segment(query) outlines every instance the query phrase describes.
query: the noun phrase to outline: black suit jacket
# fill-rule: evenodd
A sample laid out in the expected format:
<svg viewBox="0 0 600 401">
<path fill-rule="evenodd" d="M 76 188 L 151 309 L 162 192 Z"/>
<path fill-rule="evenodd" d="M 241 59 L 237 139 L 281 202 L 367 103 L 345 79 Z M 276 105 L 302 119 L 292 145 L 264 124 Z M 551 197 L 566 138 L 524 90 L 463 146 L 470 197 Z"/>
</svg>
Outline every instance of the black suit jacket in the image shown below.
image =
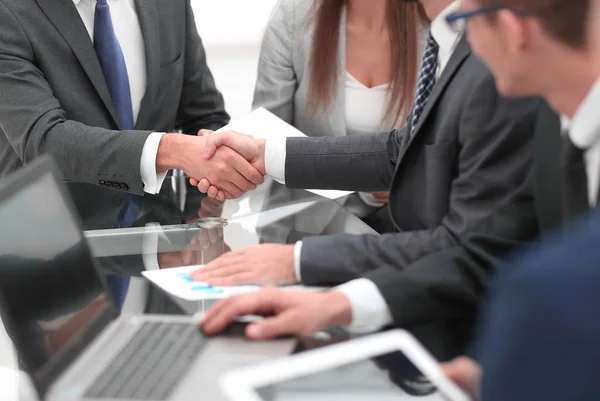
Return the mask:
<svg viewBox="0 0 600 401">
<path fill-rule="evenodd" d="M 229 121 L 222 99 L 206 62 L 205 52 L 196 28 L 189 0 L 134 0 L 145 44 L 147 85 L 135 129 L 130 131 L 120 131 L 106 82 L 90 37 L 73 2 L 69 0 L 0 0 L 0 92 L 2 96 L 0 107 L 0 176 L 7 174 L 44 153 L 52 153 L 66 179 L 104 185 L 117 189 L 140 194 L 144 193 L 140 172 L 140 158 L 145 141 L 151 132 L 172 132 L 176 127 L 193 136 L 201 128 L 218 129 Z"/>
<path fill-rule="evenodd" d="M 517 192 L 531 165 L 531 144 L 540 99 L 504 99 L 497 91 L 493 77 L 489 69 L 471 52 L 464 38 L 458 45 L 429 99 L 412 136 L 403 130 L 372 136 L 329 138 L 290 138 L 287 142 L 286 171 L 286 186 L 309 188 L 333 188 L 366 191 L 391 190 L 389 207 L 397 233 L 379 236 L 369 235 L 356 236 L 342 235 L 307 239 L 302 246 L 301 276 L 303 284 L 339 284 L 386 265 L 398 270 L 425 256 L 455 246 L 459 238 L 477 227 L 502 204 Z"/>
<path fill-rule="evenodd" d="M 561 178 L 558 161 L 561 141 L 560 120 L 545 102 L 539 111 L 534 138 L 533 155 L 533 164 L 526 182 L 493 213 L 476 228 L 460 238 L 458 246 L 421 259 L 401 271 L 390 265 L 368 272 L 364 276 L 374 281 L 382 293 L 393 315 L 395 325 L 405 327 L 420 327 L 435 322 L 441 327 L 455 327 L 453 331 L 444 333 L 444 341 L 453 336 L 459 343 L 453 347 L 446 347 L 453 352 L 438 354 L 439 359 L 450 358 L 465 346 L 474 326 L 482 299 L 487 290 L 490 277 L 507 266 L 513 252 L 526 244 L 531 244 L 561 226 L 563 219 L 563 210 L 561 202 Z M 431 345 L 440 339 L 432 340 Z M 453 335 L 462 332 L 460 336 Z"/>
</svg>

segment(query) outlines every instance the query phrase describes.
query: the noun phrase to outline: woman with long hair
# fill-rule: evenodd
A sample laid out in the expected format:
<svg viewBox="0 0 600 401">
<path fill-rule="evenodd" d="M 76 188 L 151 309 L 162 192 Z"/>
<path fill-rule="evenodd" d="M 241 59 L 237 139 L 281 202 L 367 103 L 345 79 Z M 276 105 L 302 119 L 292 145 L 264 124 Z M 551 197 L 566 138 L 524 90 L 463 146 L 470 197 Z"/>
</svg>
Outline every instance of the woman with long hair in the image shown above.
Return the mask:
<svg viewBox="0 0 600 401">
<path fill-rule="evenodd" d="M 421 40 L 424 36 L 424 15 L 419 4 L 397 0 L 280 0 L 269 22 L 262 45 L 253 108 L 263 107 L 310 136 L 340 136 L 387 131 L 403 126 L 412 106 L 420 58 Z M 347 202 L 346 206 L 361 217 L 365 217 L 387 203 L 387 193 L 363 194 Z"/>
</svg>

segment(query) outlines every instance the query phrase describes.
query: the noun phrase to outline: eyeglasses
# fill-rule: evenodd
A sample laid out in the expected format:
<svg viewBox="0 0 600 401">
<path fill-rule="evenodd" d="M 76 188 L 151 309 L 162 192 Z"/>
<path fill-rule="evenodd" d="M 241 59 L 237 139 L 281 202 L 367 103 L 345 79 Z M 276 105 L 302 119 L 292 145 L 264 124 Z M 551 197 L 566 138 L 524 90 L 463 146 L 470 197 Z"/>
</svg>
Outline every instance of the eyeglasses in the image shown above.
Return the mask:
<svg viewBox="0 0 600 401">
<path fill-rule="evenodd" d="M 483 7 L 467 11 L 462 11 L 456 12 L 451 14 L 446 17 L 446 21 L 454 31 L 463 31 L 465 26 L 465 22 L 469 19 L 477 16 L 486 15 L 503 10 L 508 10 L 522 17 L 529 17 L 532 15 L 522 10 L 514 8 L 500 5 L 491 6 Z"/>
</svg>

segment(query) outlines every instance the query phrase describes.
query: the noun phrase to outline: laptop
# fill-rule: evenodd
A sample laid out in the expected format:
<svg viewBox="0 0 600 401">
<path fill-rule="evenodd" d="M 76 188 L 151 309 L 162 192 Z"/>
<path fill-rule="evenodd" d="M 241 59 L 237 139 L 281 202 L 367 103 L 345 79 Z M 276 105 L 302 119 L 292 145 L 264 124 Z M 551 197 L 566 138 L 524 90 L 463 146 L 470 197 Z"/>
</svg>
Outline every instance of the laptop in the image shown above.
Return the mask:
<svg viewBox="0 0 600 401">
<path fill-rule="evenodd" d="M 39 397 L 48 400 L 189 400 L 201 394 L 203 399 L 224 400 L 217 383 L 220 375 L 233 368 L 289 354 L 296 344 L 292 338 L 263 343 L 252 343 L 235 334 L 209 338 L 203 335 L 197 325 L 198 317 L 155 315 L 132 316 L 121 314 L 106 278 L 97 270 L 82 232 L 80 222 L 55 164 L 49 157 L 43 157 L 0 183 L 0 317 L 17 350 L 22 368 L 28 373 Z"/>
</svg>

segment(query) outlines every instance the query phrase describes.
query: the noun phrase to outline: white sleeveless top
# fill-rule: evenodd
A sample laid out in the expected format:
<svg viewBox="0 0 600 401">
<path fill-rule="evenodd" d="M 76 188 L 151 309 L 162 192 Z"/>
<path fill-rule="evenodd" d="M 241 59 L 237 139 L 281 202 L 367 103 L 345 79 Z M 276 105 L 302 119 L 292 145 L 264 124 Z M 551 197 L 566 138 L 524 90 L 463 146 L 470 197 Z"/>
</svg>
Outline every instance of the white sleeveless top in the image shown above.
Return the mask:
<svg viewBox="0 0 600 401">
<path fill-rule="evenodd" d="M 387 94 L 389 83 L 384 84 L 371 88 L 366 86 L 355 78 L 348 72 L 346 72 L 345 87 L 345 107 L 346 129 L 348 135 L 356 135 L 369 134 L 389 131 L 393 129 L 393 123 L 384 120 L 385 113 L 387 109 Z M 374 207 L 379 207 L 384 205 L 377 203 L 371 194 L 365 193 L 359 193 L 360 199 L 369 206 Z"/>
<path fill-rule="evenodd" d="M 369 88 L 355 78 L 348 72 L 346 72 L 345 89 L 345 99 L 346 127 L 348 135 L 358 135 L 366 133 L 373 133 L 389 131 L 393 128 L 393 124 L 384 120 L 385 112 L 387 108 L 387 94 L 389 83 L 384 84 L 371 88 Z"/>
</svg>

